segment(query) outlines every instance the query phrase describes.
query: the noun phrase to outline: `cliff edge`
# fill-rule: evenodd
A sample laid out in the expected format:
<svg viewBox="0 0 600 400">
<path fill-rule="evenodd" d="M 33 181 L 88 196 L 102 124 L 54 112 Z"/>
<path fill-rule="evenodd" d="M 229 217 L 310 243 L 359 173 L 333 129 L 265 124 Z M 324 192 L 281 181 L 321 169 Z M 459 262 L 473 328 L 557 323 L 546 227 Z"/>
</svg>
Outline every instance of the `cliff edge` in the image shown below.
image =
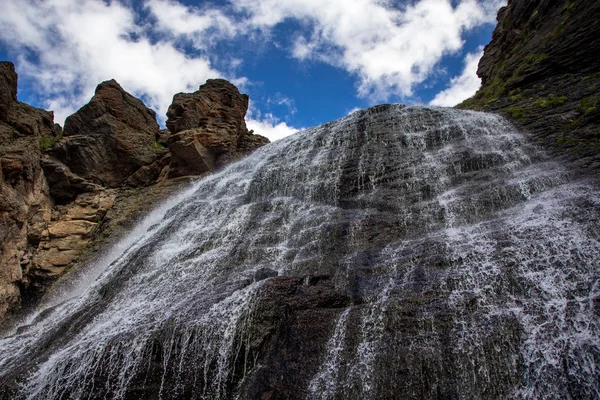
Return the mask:
<svg viewBox="0 0 600 400">
<path fill-rule="evenodd" d="M 154 205 L 181 188 L 192 178 L 209 173 L 267 143 L 268 139 L 248 131 L 244 120 L 248 105 L 248 96 L 240 93 L 235 86 L 224 80 L 210 80 L 195 93 L 175 95 L 168 113 L 171 131 L 160 129 L 154 112 L 112 80 L 100 83 L 90 101 L 66 120 L 64 130 L 54 122 L 54 113 L 32 107 L 17 100 L 17 75 L 13 63 L 0 61 L 0 321 L 4 330 L 9 324 L 3 322 L 26 308 L 36 305 L 57 279 L 96 257 L 99 251 L 118 240 Z M 186 129 L 172 129 L 175 120 Z"/>
<path fill-rule="evenodd" d="M 596 174 L 600 171 L 600 60 L 600 3 L 593 0 L 564 1 L 536 0 L 509 0 L 508 5 L 500 9 L 497 17 L 498 23 L 491 42 L 486 46 L 476 74 L 482 79 L 482 86 L 476 95 L 460 104 L 458 108 L 501 112 L 520 125 L 554 154 L 565 157 Z"/>
</svg>

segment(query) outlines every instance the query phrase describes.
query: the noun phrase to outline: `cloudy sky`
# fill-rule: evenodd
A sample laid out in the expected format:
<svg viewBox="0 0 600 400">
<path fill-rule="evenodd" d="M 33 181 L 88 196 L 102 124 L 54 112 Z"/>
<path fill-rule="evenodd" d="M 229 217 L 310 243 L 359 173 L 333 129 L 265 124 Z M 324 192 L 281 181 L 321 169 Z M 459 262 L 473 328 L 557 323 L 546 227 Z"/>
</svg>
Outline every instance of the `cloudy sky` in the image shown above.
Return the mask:
<svg viewBox="0 0 600 400">
<path fill-rule="evenodd" d="M 160 124 L 164 125 L 164 115 L 174 93 L 195 91 L 207 78 L 224 77 L 250 95 L 251 103 L 247 117 L 249 128 L 274 140 L 303 128 L 317 125 L 345 116 L 354 110 L 385 102 L 452 106 L 473 94 L 481 83 L 475 73 L 483 46 L 490 41 L 497 11 L 507 1 L 503 0 L 92 0 L 0 0 L 0 60 L 14 61 L 19 75 L 19 100 L 54 111 L 56 121 L 62 124 L 65 118 L 90 100 L 97 83 L 113 78 L 157 112 Z"/>
</svg>

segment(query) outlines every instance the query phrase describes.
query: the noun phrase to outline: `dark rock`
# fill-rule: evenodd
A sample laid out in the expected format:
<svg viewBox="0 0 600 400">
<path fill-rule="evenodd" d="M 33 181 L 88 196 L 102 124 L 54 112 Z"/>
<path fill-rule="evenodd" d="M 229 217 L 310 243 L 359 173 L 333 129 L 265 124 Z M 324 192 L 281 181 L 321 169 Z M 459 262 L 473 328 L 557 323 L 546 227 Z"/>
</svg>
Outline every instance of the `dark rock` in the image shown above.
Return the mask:
<svg viewBox="0 0 600 400">
<path fill-rule="evenodd" d="M 20 307 L 23 290 L 36 282 L 30 267 L 31 255 L 39 239 L 39 226 L 50 219 L 51 200 L 48 195 L 48 187 L 40 165 L 41 145 L 44 140 L 52 140 L 58 132 L 53 120 L 53 113 L 38 109 L 17 101 L 16 95 L 17 76 L 12 63 L 2 62 L 0 66 L 0 256 L 0 320 L 3 320 L 7 312 L 12 312 Z"/>
<path fill-rule="evenodd" d="M 101 186 L 87 180 L 75 174 L 63 163 L 56 159 L 46 155 L 41 158 L 41 165 L 43 169 L 50 188 L 50 194 L 57 202 L 67 202 L 73 200 L 78 194 L 86 192 L 92 192 L 100 190 Z"/>
<path fill-rule="evenodd" d="M 248 96 L 240 93 L 234 85 L 222 79 L 210 79 L 194 93 L 180 93 L 175 95 L 167 113 L 168 120 L 166 124 L 172 135 L 168 140 L 170 150 L 172 154 L 169 177 L 174 177 L 188 175 L 198 175 L 215 169 L 244 154 L 248 153 L 269 142 L 266 138 L 248 131 L 244 120 L 248 105 Z"/>
<path fill-rule="evenodd" d="M 253 279 L 255 282 L 259 281 L 273 277 L 278 276 L 278 272 L 268 268 L 261 268 L 257 270 L 255 270 L 253 275 Z"/>
<path fill-rule="evenodd" d="M 168 145 L 168 140 L 171 134 L 169 130 L 167 129 L 161 129 L 157 138 L 157 143 L 161 146 L 166 148 Z"/>
<path fill-rule="evenodd" d="M 73 115 L 67 118 L 64 129 L 64 138 L 54 146 L 54 155 L 63 162 L 75 173 L 88 180 L 110 187 L 116 187 L 122 184 L 141 167 L 155 162 L 160 156 L 160 151 L 154 143 L 159 134 L 159 128 L 153 111 L 145 107 L 144 103 L 124 91 L 116 81 L 112 80 L 99 84 L 95 94 L 90 102 Z"/>
<path fill-rule="evenodd" d="M 148 186 L 156 182 L 164 168 L 168 166 L 171 159 L 171 154 L 165 154 L 163 157 L 148 165 L 145 165 L 141 167 L 125 181 L 125 184 L 130 187 Z"/>
<path fill-rule="evenodd" d="M 17 102 L 17 74 L 14 67 L 14 64 L 10 62 L 0 62 L 0 121 L 5 120 L 8 110 L 12 104 Z"/>
<path fill-rule="evenodd" d="M 567 158 L 586 169 L 600 173 L 600 82 L 600 60 L 597 56 L 600 52 L 600 3 L 593 0 L 558 2 L 543 0 L 511 0 L 498 13 L 498 22 L 491 43 L 486 46 L 477 72 L 482 80 L 482 87 L 474 97 L 463 102 L 457 107 L 501 112 L 519 124 L 554 154 Z"/>
</svg>

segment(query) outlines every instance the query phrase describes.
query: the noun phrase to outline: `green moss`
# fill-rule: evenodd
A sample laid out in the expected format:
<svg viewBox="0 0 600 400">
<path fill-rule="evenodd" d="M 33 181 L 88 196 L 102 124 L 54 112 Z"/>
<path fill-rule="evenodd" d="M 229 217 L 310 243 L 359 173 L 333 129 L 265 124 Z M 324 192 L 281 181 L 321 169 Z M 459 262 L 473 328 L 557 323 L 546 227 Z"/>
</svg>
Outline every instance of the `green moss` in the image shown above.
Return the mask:
<svg viewBox="0 0 600 400">
<path fill-rule="evenodd" d="M 565 4 L 565 10 L 569 15 L 573 13 L 575 9 L 575 3 L 571 0 L 567 0 Z"/>
<path fill-rule="evenodd" d="M 153 145 L 155 149 L 160 151 L 165 149 L 165 146 L 158 142 L 154 142 L 154 144 Z"/>
<path fill-rule="evenodd" d="M 54 142 L 53 138 L 44 137 L 40 137 L 39 142 L 40 147 L 43 151 L 51 149 L 54 144 L 55 140 Z"/>
<path fill-rule="evenodd" d="M 479 90 L 476 95 L 464 101 L 456 107 L 461 108 L 470 108 L 479 109 L 483 108 L 487 105 L 497 100 L 504 94 L 506 90 L 505 85 L 502 79 L 496 76 L 488 83 Z"/>
<path fill-rule="evenodd" d="M 548 55 L 546 54 L 540 53 L 542 54 L 534 54 L 536 53 L 528 55 L 524 60 L 524 63 L 530 65 L 535 65 L 539 64 L 548 59 Z"/>
<path fill-rule="evenodd" d="M 524 112 L 523 108 L 515 107 L 511 108 L 509 108 L 505 110 L 511 117 L 520 122 L 524 122 Z"/>
<path fill-rule="evenodd" d="M 523 93 L 521 93 L 521 89 L 519 88 L 510 91 L 509 94 L 511 102 L 517 102 L 523 99 Z"/>
<path fill-rule="evenodd" d="M 532 105 L 542 108 L 554 107 L 562 104 L 566 102 L 567 98 L 568 97 L 562 96 L 556 96 L 553 94 L 551 94 L 545 98 L 541 98 L 534 101 Z"/>
<path fill-rule="evenodd" d="M 592 86 L 589 88 L 589 92 L 593 94 L 597 92 L 597 88 L 596 86 Z"/>
<path fill-rule="evenodd" d="M 592 97 L 581 98 L 577 111 L 580 115 L 584 117 L 596 111 L 597 106 L 598 102 L 598 98 Z"/>
<path fill-rule="evenodd" d="M 62 132 L 57 136 L 53 137 L 48 137 L 46 136 L 40 137 L 39 141 L 40 149 L 43 151 L 50 150 L 54 145 L 57 142 L 63 137 Z"/>
</svg>

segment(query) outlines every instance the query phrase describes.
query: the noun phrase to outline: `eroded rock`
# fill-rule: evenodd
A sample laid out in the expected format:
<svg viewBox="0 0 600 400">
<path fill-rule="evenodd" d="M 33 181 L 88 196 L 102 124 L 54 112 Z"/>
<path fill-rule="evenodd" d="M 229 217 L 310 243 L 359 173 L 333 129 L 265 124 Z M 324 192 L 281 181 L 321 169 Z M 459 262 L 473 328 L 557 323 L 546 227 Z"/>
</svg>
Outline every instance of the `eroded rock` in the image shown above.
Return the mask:
<svg viewBox="0 0 600 400">
<path fill-rule="evenodd" d="M 57 133 L 53 120 L 53 114 L 17 101 L 17 76 L 13 63 L 1 62 L 0 67 L 0 255 L 0 321 L 8 310 L 18 308 L 21 300 L 21 288 L 26 287 L 30 280 L 28 267 L 34 248 L 40 239 L 45 220 L 49 220 L 52 203 L 48 195 L 48 186 L 40 165 L 41 148 L 40 144 L 43 140 L 55 137 Z"/>
<path fill-rule="evenodd" d="M 154 112 L 146 107 L 143 102 L 124 91 L 116 81 L 112 80 L 99 84 L 90 102 L 65 120 L 64 138 L 54 145 L 54 155 L 76 174 L 87 180 L 109 187 L 117 187 L 121 185 L 142 166 L 149 165 L 156 161 L 162 153 L 155 144 L 160 131 Z"/>
<path fill-rule="evenodd" d="M 593 0 L 585 0 L 574 2 L 555 2 L 543 0 L 511 0 L 498 13 L 498 23 L 491 42 L 486 46 L 477 71 L 482 80 L 482 86 L 475 96 L 461 103 L 458 107 L 501 112 L 533 135 L 537 141 L 553 153 L 569 159 L 586 170 L 600 174 L 600 71 L 600 64 L 597 55 L 600 51 L 600 3 Z"/>
<path fill-rule="evenodd" d="M 203 174 L 221 166 L 242 155 L 252 151 L 269 142 L 266 138 L 248 131 L 244 120 L 248 105 L 248 96 L 240 93 L 234 85 L 222 79 L 210 79 L 194 93 L 180 93 L 175 95 L 167 113 L 167 126 L 171 133 L 168 142 L 172 157 L 169 168 L 168 177 Z"/>
</svg>

